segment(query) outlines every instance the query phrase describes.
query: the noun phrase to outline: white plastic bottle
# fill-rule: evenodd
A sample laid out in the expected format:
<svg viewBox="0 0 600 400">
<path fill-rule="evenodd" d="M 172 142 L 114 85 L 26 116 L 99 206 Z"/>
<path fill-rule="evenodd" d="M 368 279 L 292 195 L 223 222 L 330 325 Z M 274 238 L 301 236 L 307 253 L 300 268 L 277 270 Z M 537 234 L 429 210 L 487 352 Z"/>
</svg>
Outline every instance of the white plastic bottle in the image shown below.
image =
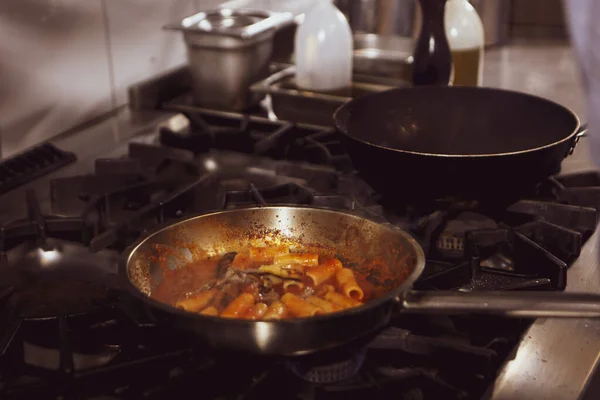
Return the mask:
<svg viewBox="0 0 600 400">
<path fill-rule="evenodd" d="M 468 0 L 448 0 L 445 6 L 445 13 L 444 22 L 446 34 L 452 54 L 453 75 L 452 84 L 456 86 L 481 86 L 483 78 L 484 45 L 485 41 L 483 24 L 475 8 L 470 4 Z"/>
<path fill-rule="evenodd" d="M 298 27 L 295 38 L 296 82 L 299 88 L 312 91 L 332 91 L 347 88 L 351 86 L 352 72 L 353 42 L 351 29 L 343 13 L 335 7 L 331 0 L 317 0 L 312 8 L 306 13 L 303 23 Z"/>
</svg>

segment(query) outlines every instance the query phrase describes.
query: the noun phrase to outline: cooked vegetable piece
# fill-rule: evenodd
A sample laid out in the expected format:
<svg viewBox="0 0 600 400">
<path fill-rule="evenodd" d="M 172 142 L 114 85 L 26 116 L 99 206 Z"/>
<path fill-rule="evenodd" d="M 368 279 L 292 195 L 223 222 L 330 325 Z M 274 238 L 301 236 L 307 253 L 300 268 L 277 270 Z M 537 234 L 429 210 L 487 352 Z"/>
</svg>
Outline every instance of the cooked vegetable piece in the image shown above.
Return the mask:
<svg viewBox="0 0 600 400">
<path fill-rule="evenodd" d="M 236 252 L 229 252 L 231 253 L 227 253 L 222 257 L 217 266 L 216 273 L 216 277 L 219 278 L 223 278 L 231 265 L 237 254 Z"/>
<path fill-rule="evenodd" d="M 230 265 L 231 268 L 239 270 L 243 270 L 249 268 L 251 263 L 250 256 L 248 251 L 244 251 L 242 252 L 238 252 L 234 258 Z"/>
<path fill-rule="evenodd" d="M 279 246 L 277 247 L 251 247 L 249 250 L 249 254 L 251 262 L 256 263 L 269 263 L 269 264 L 273 262 L 274 257 L 283 255 L 288 253 L 289 251 L 288 247 L 284 246 Z"/>
</svg>

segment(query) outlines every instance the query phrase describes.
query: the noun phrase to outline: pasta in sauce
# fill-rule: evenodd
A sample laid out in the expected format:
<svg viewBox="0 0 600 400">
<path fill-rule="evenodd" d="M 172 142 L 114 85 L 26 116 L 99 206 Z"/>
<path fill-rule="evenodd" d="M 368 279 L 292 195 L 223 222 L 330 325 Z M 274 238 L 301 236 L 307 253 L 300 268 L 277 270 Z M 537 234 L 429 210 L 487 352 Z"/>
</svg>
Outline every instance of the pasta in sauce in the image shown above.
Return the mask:
<svg viewBox="0 0 600 400">
<path fill-rule="evenodd" d="M 228 253 L 214 259 L 207 259 L 177 270 L 166 270 L 162 282 L 152 293 L 152 297 L 187 311 L 205 315 L 254 320 L 273 320 L 306 317 L 332 313 L 360 306 L 376 295 L 364 269 L 350 268 L 334 256 L 312 253 L 291 253 L 286 247 L 254 247 L 238 253 Z"/>
</svg>

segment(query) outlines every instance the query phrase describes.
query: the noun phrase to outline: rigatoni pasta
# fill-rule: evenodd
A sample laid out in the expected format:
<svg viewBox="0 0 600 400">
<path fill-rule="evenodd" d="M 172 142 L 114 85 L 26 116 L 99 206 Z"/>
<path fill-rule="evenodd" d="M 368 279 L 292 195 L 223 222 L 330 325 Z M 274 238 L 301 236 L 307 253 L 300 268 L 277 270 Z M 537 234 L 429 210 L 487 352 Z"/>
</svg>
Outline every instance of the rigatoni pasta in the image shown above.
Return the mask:
<svg viewBox="0 0 600 400">
<path fill-rule="evenodd" d="M 268 306 L 264 303 L 256 303 L 245 315 L 246 320 L 247 319 L 251 319 L 253 320 L 260 319 L 264 316 L 268 309 Z"/>
<path fill-rule="evenodd" d="M 268 308 L 264 316 L 264 320 L 276 320 L 286 318 L 288 314 L 287 307 L 283 303 L 279 301 L 274 301 Z"/>
<path fill-rule="evenodd" d="M 325 294 L 325 299 L 340 307 L 344 309 L 350 308 L 362 305 L 362 303 L 351 298 L 336 292 L 329 292 Z"/>
<path fill-rule="evenodd" d="M 319 258 L 318 254 L 312 253 L 289 253 L 287 254 L 278 254 L 273 257 L 273 264 L 278 265 L 299 265 L 305 267 L 314 267 L 318 266 L 319 262 Z"/>
<path fill-rule="evenodd" d="M 273 261 L 275 257 L 286 255 L 289 251 L 288 247 L 282 246 L 276 247 L 253 247 L 249 249 L 249 255 L 251 262 L 256 263 L 268 263 Z"/>
<path fill-rule="evenodd" d="M 282 265 L 278 265 L 272 264 L 274 265 L 262 265 L 257 269 L 261 272 L 271 274 L 281 278 L 300 279 L 304 270 L 304 268 L 300 266 L 292 266 L 286 267 Z"/>
<path fill-rule="evenodd" d="M 220 316 L 224 317 L 233 318 L 239 318 L 244 317 L 246 313 L 254 304 L 254 296 L 249 293 L 242 293 L 230 303 L 227 305 L 220 315 Z"/>
<path fill-rule="evenodd" d="M 282 284 L 283 290 L 287 292 L 290 291 L 295 288 L 299 291 L 303 289 L 305 285 L 301 281 L 287 280 L 286 280 L 282 282 Z"/>
<path fill-rule="evenodd" d="M 204 291 L 196 294 L 185 299 L 180 300 L 176 302 L 176 306 L 185 310 L 195 312 L 200 311 L 209 305 L 211 301 L 215 296 L 217 292 L 216 288 L 210 290 Z"/>
<path fill-rule="evenodd" d="M 187 295 L 176 299 L 172 304 L 186 311 L 214 317 L 270 321 L 291 318 L 303 318 L 334 313 L 362 305 L 371 295 L 371 290 L 364 274 L 358 276 L 351 266 L 344 265 L 340 259 L 329 255 L 307 252 L 290 252 L 289 248 L 278 246 L 274 247 L 252 247 L 236 253 L 231 253 L 202 262 L 203 271 L 190 269 L 189 274 L 194 282 L 203 284 L 187 291 Z M 199 274 L 209 277 L 203 281 L 196 278 Z M 178 282 L 185 282 L 187 278 L 181 277 Z M 168 284 L 169 280 L 164 280 L 161 285 Z M 168 288 L 162 292 L 174 292 Z"/>
<path fill-rule="evenodd" d="M 358 284 L 352 270 L 348 268 L 342 268 L 336 272 L 336 281 L 342 293 L 351 298 L 357 300 L 362 300 L 364 296 L 364 293 L 362 289 Z"/>
<path fill-rule="evenodd" d="M 282 303 L 286 306 L 290 314 L 297 317 L 306 317 L 313 316 L 318 314 L 320 310 L 317 306 L 306 301 L 300 297 L 294 294 L 290 293 L 285 293 L 281 298 Z"/>
<path fill-rule="evenodd" d="M 334 276 L 338 270 L 342 269 L 342 263 L 338 259 L 334 258 L 328 260 L 320 265 L 313 268 L 311 268 L 306 271 L 306 275 L 311 279 L 314 286 L 320 285 Z"/>
<path fill-rule="evenodd" d="M 335 304 L 329 301 L 319 297 L 315 296 L 309 296 L 305 299 L 308 303 L 312 304 L 320 309 L 319 313 L 323 314 L 330 313 L 341 310 L 342 308 Z"/>
<path fill-rule="evenodd" d="M 219 314 L 219 312 L 217 308 L 213 306 L 210 306 L 200 311 L 200 314 L 214 316 L 218 316 Z"/>
</svg>

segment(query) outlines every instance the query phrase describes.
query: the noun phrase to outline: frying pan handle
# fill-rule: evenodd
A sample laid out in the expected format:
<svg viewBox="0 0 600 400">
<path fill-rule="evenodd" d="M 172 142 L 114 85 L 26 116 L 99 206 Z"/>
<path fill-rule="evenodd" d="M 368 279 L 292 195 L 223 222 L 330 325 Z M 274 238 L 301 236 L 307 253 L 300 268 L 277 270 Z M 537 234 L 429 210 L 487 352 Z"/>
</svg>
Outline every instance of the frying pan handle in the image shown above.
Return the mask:
<svg viewBox="0 0 600 400">
<path fill-rule="evenodd" d="M 583 123 L 578 129 L 574 139 L 569 150 L 568 155 L 572 155 L 575 149 L 575 148 L 579 141 L 581 137 L 587 136 L 588 129 L 588 125 L 587 123 Z"/>
<path fill-rule="evenodd" d="M 514 291 L 509 292 L 501 291 L 489 292 L 484 291 L 476 292 L 442 291 L 408 291 L 398 298 L 402 312 L 415 313 L 445 314 L 474 313 L 525 318 L 549 317 L 566 318 L 600 318 L 600 295 L 579 293 L 536 292 Z"/>
</svg>

